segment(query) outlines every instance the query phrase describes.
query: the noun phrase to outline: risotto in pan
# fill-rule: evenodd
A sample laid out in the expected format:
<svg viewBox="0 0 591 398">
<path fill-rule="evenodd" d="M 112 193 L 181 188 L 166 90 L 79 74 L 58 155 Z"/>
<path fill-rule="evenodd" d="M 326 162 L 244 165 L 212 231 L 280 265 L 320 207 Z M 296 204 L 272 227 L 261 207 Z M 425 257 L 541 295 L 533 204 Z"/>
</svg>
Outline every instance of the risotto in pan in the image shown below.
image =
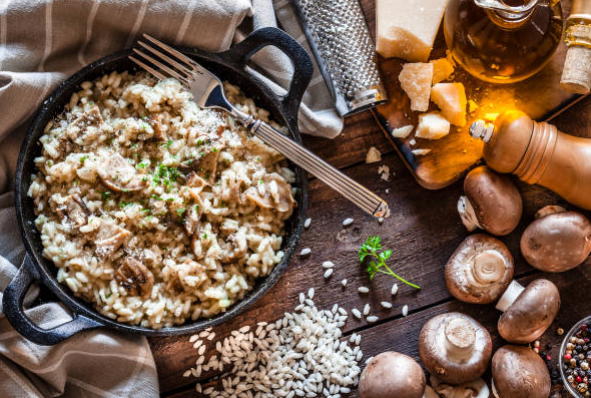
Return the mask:
<svg viewBox="0 0 591 398">
<path fill-rule="evenodd" d="M 267 276 L 284 255 L 281 249 L 285 221 L 290 217 L 296 205 L 293 198 L 295 177 L 282 155 L 245 131 L 223 112 L 200 109 L 176 80 L 169 79 L 158 82 L 147 75 L 114 72 L 95 81 L 83 83 L 80 91 L 74 94 L 63 113 L 47 126 L 41 139 L 42 153 L 35 161 L 37 169 L 28 192 L 33 199 L 45 257 L 56 264 L 58 281 L 65 284 L 78 296 L 92 303 L 100 313 L 117 321 L 154 328 L 167 327 L 223 312 L 253 288 L 257 278 Z M 225 89 L 230 100 L 241 110 L 268 121 L 268 112 L 258 108 L 234 86 L 226 84 Z"/>
</svg>

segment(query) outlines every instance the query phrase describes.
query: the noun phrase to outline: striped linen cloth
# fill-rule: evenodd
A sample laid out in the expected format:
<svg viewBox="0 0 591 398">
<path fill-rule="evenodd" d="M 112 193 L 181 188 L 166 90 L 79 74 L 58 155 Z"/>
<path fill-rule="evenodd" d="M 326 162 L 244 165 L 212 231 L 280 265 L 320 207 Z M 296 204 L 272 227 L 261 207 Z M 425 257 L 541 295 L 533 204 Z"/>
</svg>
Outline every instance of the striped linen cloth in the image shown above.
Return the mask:
<svg viewBox="0 0 591 398">
<path fill-rule="evenodd" d="M 279 25 L 306 47 L 305 39 L 294 16 L 289 0 L 2 0 L 0 5 L 0 295 L 15 274 L 24 257 L 24 249 L 18 231 L 11 187 L 20 144 L 33 114 L 47 95 L 63 80 L 85 65 L 112 52 L 131 46 L 142 33 L 148 33 L 171 44 L 197 47 L 210 52 L 222 51 L 243 38 L 254 28 Z M 0 397 L 149 397 L 158 396 L 158 384 L 155 364 L 146 339 L 105 330 L 83 332 L 56 346 L 47 347 L 34 344 L 18 335 L 3 316 L 0 304 Z M 316 71 L 300 111 L 300 127 L 302 132 L 333 138 L 341 132 L 342 124 L 322 79 Z M 265 80 L 280 93 L 286 86 L 292 72 L 290 61 L 276 49 L 268 48 L 257 54 L 254 60 L 266 73 Z M 45 328 L 60 325 L 71 318 L 59 303 L 46 303 L 26 310 L 30 318 Z M 32 287 L 27 303 L 35 297 L 37 289 Z"/>
</svg>

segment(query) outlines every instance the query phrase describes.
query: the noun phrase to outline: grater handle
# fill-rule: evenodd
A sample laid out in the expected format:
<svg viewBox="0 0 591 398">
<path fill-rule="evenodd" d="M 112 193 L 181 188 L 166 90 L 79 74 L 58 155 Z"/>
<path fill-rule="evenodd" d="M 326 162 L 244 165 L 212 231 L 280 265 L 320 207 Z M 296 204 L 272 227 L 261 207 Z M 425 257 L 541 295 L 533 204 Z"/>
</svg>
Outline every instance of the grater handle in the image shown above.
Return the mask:
<svg viewBox="0 0 591 398">
<path fill-rule="evenodd" d="M 294 125 L 297 126 L 297 117 L 303 95 L 312 78 L 313 72 L 313 66 L 311 58 L 303 47 L 293 39 L 290 35 L 279 29 L 271 27 L 266 27 L 255 31 L 242 41 L 231 48 L 228 52 L 220 54 L 223 58 L 228 59 L 236 63 L 245 65 L 256 53 L 265 47 L 270 46 L 276 47 L 289 57 L 293 64 L 294 72 L 288 89 L 286 94 L 282 96 L 276 96 L 278 102 L 282 104 L 283 109 L 294 121 Z"/>
</svg>

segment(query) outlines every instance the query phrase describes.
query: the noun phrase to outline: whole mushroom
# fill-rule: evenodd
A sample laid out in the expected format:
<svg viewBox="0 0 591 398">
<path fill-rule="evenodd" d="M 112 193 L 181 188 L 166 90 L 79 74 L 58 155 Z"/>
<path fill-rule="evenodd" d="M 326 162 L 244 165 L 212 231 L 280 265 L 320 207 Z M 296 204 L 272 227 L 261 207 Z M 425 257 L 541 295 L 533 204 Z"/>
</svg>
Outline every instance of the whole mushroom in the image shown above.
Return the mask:
<svg viewBox="0 0 591 398">
<path fill-rule="evenodd" d="M 426 323 L 422 329 L 419 338 L 419 355 L 425 367 L 433 375 L 443 382 L 454 384 L 461 384 L 478 378 L 485 372 L 492 353 L 492 343 L 488 331 L 479 323 L 469 316 L 455 312 L 435 316 Z"/>
<path fill-rule="evenodd" d="M 442 382 L 432 375 L 430 378 L 430 382 L 438 397 L 445 398 L 489 398 L 490 394 L 489 388 L 482 378 L 475 379 L 469 382 L 456 385 L 447 384 Z"/>
<path fill-rule="evenodd" d="M 361 398 L 422 398 L 425 391 L 426 383 L 426 379 L 423 371 L 419 364 L 410 357 L 406 355 L 396 352 L 384 352 L 373 358 L 367 365 L 363 371 L 360 378 L 358 390 Z"/>
<path fill-rule="evenodd" d="M 464 302 L 482 304 L 490 303 L 498 299 L 507 288 L 512 279 L 514 271 L 514 265 L 513 258 L 507 247 L 500 240 L 484 234 L 474 234 L 465 239 L 450 257 L 445 268 L 445 282 L 450 293 L 459 300 Z"/>
<path fill-rule="evenodd" d="M 506 235 L 513 231 L 520 221 L 523 208 L 521 195 L 509 177 L 497 174 L 485 166 L 479 166 L 468 173 L 464 181 L 464 191 L 465 195 L 460 197 L 457 207 L 463 223 L 470 232 L 478 228 L 482 229 L 493 235 L 501 236 Z"/>
<path fill-rule="evenodd" d="M 497 398 L 546 398 L 550 395 L 551 381 L 550 376 L 546 364 L 539 356 L 526 346 L 518 346 L 508 345 L 497 350 L 492 360 L 492 385 L 493 395 Z"/>
<path fill-rule="evenodd" d="M 563 272 L 576 267 L 586 260 L 591 252 L 591 224 L 585 216 L 575 211 L 568 211 L 558 206 L 546 206 L 536 213 L 536 220 L 529 225 L 522 235 L 520 245 L 522 254 L 528 263 L 537 269 L 548 272 Z"/>
<path fill-rule="evenodd" d="M 498 322 L 498 330 L 501 336 L 506 340 L 513 343 L 524 344 L 530 343 L 538 338 L 546 331 L 557 315 L 560 305 L 560 296 L 557 287 L 551 282 L 545 279 L 536 279 L 525 288 L 516 281 L 512 281 L 508 288 L 498 302 L 496 308 L 503 312 Z"/>
</svg>

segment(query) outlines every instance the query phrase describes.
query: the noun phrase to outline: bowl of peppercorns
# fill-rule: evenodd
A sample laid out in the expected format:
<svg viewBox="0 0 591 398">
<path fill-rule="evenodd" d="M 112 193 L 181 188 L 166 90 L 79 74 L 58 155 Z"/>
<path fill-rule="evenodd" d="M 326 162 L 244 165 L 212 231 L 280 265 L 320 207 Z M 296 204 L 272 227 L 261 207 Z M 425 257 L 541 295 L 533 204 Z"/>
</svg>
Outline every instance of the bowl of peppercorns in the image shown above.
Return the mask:
<svg viewBox="0 0 591 398">
<path fill-rule="evenodd" d="M 560 353 L 560 371 L 566 390 L 574 397 L 581 397 L 586 398 L 591 396 L 591 317 L 587 317 L 575 324 L 567 334 L 561 346 Z"/>
</svg>

